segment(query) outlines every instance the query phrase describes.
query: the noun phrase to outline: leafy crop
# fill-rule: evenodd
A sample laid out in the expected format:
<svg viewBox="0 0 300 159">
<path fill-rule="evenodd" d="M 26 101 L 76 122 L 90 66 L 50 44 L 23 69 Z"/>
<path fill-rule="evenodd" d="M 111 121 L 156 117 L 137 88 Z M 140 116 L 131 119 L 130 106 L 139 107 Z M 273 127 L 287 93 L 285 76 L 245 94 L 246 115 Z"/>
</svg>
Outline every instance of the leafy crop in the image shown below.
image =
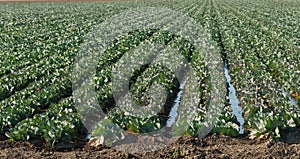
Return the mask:
<svg viewBox="0 0 300 159">
<path fill-rule="evenodd" d="M 300 115 L 298 98 L 300 78 L 299 10 L 299 3 L 295 0 L 286 1 L 272 0 L 264 1 L 222 0 L 210 0 L 188 1 L 178 0 L 171 1 L 127 2 L 105 3 L 50 3 L 46 5 L 40 2 L 35 5 L 4 3 L 0 7 L 0 134 L 15 140 L 43 139 L 52 146 L 58 141 L 70 141 L 76 139 L 80 134 L 85 132 L 85 128 L 75 107 L 72 95 L 72 72 L 75 58 L 87 34 L 96 26 L 113 15 L 127 9 L 146 6 L 163 6 L 187 15 L 199 22 L 214 41 L 223 60 L 228 62 L 230 75 L 243 111 L 245 132 L 251 139 L 267 133 L 279 138 L 282 132 L 300 125 Z M 133 117 L 119 110 L 114 100 L 111 82 L 112 71 L 117 61 L 124 57 L 128 51 L 140 45 L 156 43 L 168 46 L 173 48 L 186 58 L 195 71 L 201 97 L 197 113 L 185 134 L 195 136 L 203 124 L 209 102 L 214 96 L 210 91 L 209 75 L 207 64 L 189 41 L 177 35 L 157 29 L 145 29 L 128 32 L 117 39 L 106 49 L 97 66 L 94 78 L 98 101 L 101 107 L 107 115 L 109 119 L 124 129 L 136 133 L 150 132 L 159 129 L 166 124 L 171 109 L 179 89 L 180 83 L 171 70 L 159 64 L 144 65 L 132 75 L 130 82 L 130 91 L 133 95 L 133 99 L 138 103 L 143 104 L 149 103 L 149 93 L 152 85 L 158 83 L 167 88 L 167 101 L 162 110 L 154 116 L 148 117 Z M 224 98 L 225 106 L 220 117 L 215 123 L 212 132 L 234 136 L 238 135 L 239 124 L 231 109 L 228 99 Z M 94 135 L 105 133 L 101 127 L 95 127 Z M 292 105 L 291 100 L 296 101 Z"/>
</svg>

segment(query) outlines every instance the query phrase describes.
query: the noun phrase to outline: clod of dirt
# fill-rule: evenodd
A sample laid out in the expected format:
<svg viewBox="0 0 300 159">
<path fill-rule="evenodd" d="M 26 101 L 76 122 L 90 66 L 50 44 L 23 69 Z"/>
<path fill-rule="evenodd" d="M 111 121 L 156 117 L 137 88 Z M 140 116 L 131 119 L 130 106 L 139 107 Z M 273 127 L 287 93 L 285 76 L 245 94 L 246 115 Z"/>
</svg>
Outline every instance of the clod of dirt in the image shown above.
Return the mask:
<svg viewBox="0 0 300 159">
<path fill-rule="evenodd" d="M 88 145 L 88 141 L 84 140 L 77 141 L 73 143 L 57 143 L 55 149 L 47 149 L 44 143 L 38 141 L 32 142 L 12 142 L 5 140 L 0 142 L 0 158 L 14 159 L 23 158 L 62 158 L 66 159 L 81 158 L 152 158 L 299 158 L 300 154 L 300 143 L 292 144 L 281 141 L 274 141 L 270 139 L 250 140 L 243 138 L 233 138 L 225 136 L 216 135 L 212 135 L 205 138 L 182 137 L 175 142 L 159 150 L 155 151 L 137 154 L 132 154 L 119 151 L 100 145 L 97 147 L 92 147 Z M 299 133 L 294 135 L 299 136 Z"/>
</svg>

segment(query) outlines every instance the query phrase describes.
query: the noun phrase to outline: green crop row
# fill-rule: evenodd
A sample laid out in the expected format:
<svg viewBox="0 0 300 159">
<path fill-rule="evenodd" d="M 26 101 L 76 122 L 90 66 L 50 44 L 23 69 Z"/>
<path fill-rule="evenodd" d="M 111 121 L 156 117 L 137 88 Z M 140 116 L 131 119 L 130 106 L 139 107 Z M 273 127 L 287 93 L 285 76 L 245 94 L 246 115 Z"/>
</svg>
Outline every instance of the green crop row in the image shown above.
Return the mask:
<svg viewBox="0 0 300 159">
<path fill-rule="evenodd" d="M 196 82 L 200 86 L 196 88 L 200 95 L 200 103 L 194 111 L 197 112 L 185 133 L 194 136 L 201 130 L 209 109 L 210 99 L 215 97 L 211 92 L 210 80 L 214 80 L 207 71 L 219 68 L 208 68 L 209 59 L 205 59 L 202 53 L 208 53 L 216 45 L 221 59 L 212 59 L 228 61 L 229 67 L 229 72 L 243 111 L 246 131 L 252 138 L 267 133 L 277 136 L 284 130 L 299 126 L 299 105 L 297 94 L 299 90 L 300 68 L 299 59 L 299 21 L 300 13 L 297 9 L 298 3 L 293 0 L 281 2 L 277 0 L 270 0 L 259 2 L 255 0 L 250 2 L 242 0 L 210 0 L 188 1 L 178 0 L 171 1 L 128 2 L 100 3 L 63 3 L 59 5 L 52 3 L 47 6 L 38 3 L 34 6 L 26 4 L 4 4 L 0 6 L 0 82 L 0 134 L 16 140 L 27 140 L 35 138 L 42 138 L 52 145 L 61 140 L 69 141 L 84 131 L 84 126 L 75 107 L 75 103 L 72 94 L 72 82 L 82 75 L 94 76 L 96 95 L 101 108 L 108 116 L 109 120 L 125 130 L 140 133 L 150 132 L 161 128 L 166 125 L 170 112 L 183 81 L 174 74 L 174 70 L 178 71 L 181 76 L 186 76 L 184 63 L 177 62 L 182 56 L 193 70 Z M 80 54 L 81 44 L 85 43 L 89 32 L 96 28 L 99 23 L 124 10 L 139 7 L 158 7 L 163 6 L 189 16 L 201 24 L 205 32 L 200 31 L 195 28 L 189 32 L 201 32 L 196 40 L 203 42 L 203 47 L 196 51 L 195 46 L 185 38 L 167 31 L 162 28 L 133 30 L 115 39 L 100 57 L 95 71 L 91 74 L 89 70 L 73 75 L 75 56 L 85 58 L 85 53 Z M 131 94 L 133 101 L 142 105 L 152 104 L 159 105 L 151 99 L 153 92 L 159 94 L 159 99 L 166 95 L 166 103 L 162 105 L 162 109 L 155 114 L 136 117 L 125 112 L 122 108 L 130 108 L 130 105 L 119 103 L 114 95 L 122 97 L 127 93 Z M 222 112 L 219 117 L 214 123 L 212 133 L 220 133 L 233 136 L 238 136 L 238 123 L 226 98 L 224 96 Z M 130 91 L 117 94 L 115 89 L 124 86 L 125 77 L 118 77 L 117 75 L 131 75 L 128 83 Z M 133 67 L 121 65 L 133 61 L 140 62 L 144 60 L 149 62 L 137 69 Z M 95 136 L 105 133 L 102 125 L 96 125 L 93 132 Z M 174 28 L 180 28 L 182 24 L 176 18 L 168 23 L 164 27 L 174 24 Z M 285 90 L 288 96 L 293 96 L 298 105 L 291 105 L 288 97 L 284 94 Z M 156 85 L 164 87 L 166 92 L 156 92 Z M 94 108 L 87 108 L 85 113 L 93 113 Z M 113 80 L 120 80 L 120 86 L 115 84 Z M 150 51 L 159 53 L 156 55 L 148 55 Z M 88 68 L 88 62 L 79 67 Z M 112 126 L 105 120 L 102 124 Z M 79 86 L 86 81 L 75 83 Z M 154 20 L 171 20 L 167 18 Z M 212 38 L 213 42 L 204 40 Z M 121 72 L 115 72 L 117 67 Z M 174 51 L 178 56 L 173 56 Z M 187 20 L 185 24 L 191 23 Z"/>
<path fill-rule="evenodd" d="M 275 135 L 278 136 L 275 132 L 276 129 L 282 130 L 296 126 L 298 113 L 295 107 L 291 106 L 287 98 L 281 93 L 285 85 L 282 83 L 290 81 L 279 76 L 274 76 L 273 72 L 274 68 L 270 69 L 270 63 L 281 63 L 282 59 L 274 56 L 271 58 L 264 55 L 271 54 L 276 54 L 276 51 L 270 52 L 279 41 L 270 41 L 268 32 L 261 32 L 260 24 L 256 21 L 246 18 L 231 8 L 223 5 L 224 2 L 217 1 L 215 4 L 219 17 L 218 21 L 220 22 L 222 41 L 224 45 L 225 52 L 229 62 L 230 72 L 233 78 L 234 85 L 236 86 L 237 91 L 242 107 L 244 107 L 244 115 L 246 122 L 245 128 L 250 131 L 251 137 L 270 132 Z M 292 68 L 291 71 L 285 73 L 285 75 L 292 75 Z M 292 63 L 291 63 L 286 66 L 292 66 Z M 271 124 L 275 124 L 272 126 L 267 126 Z M 281 72 L 285 70 L 277 70 Z M 291 58 L 294 55 L 290 55 Z M 271 61 L 269 63 L 265 61 Z M 285 88 L 290 90 L 291 88 Z"/>
<path fill-rule="evenodd" d="M 34 115 L 32 118 L 28 118 L 20 122 L 9 130 L 11 131 L 5 134 L 11 138 L 17 140 L 26 140 L 38 138 L 42 138 L 48 143 L 52 145 L 58 140 L 63 141 L 69 141 L 76 136 L 84 131 L 84 127 L 81 122 L 80 116 L 76 112 L 72 98 L 67 98 L 62 100 L 56 104 L 52 104 L 46 112 L 39 114 Z"/>
</svg>

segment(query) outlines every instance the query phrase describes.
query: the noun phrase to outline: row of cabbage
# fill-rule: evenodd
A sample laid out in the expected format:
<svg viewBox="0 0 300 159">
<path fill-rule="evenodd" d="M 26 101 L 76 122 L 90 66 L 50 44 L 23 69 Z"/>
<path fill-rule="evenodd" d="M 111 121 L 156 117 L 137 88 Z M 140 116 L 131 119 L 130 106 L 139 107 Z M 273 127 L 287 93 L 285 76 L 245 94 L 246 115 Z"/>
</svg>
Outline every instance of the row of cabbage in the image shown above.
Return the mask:
<svg viewBox="0 0 300 159">
<path fill-rule="evenodd" d="M 266 133 L 279 137 L 283 130 L 288 130 L 299 125 L 299 111 L 296 105 L 290 105 L 288 98 L 283 94 L 283 90 L 288 90 L 290 94 L 298 91 L 297 83 L 293 83 L 299 79 L 299 73 L 297 73 L 296 54 L 300 54 L 295 50 L 288 49 L 289 45 L 282 42 L 285 40 L 278 37 L 273 37 L 270 31 L 258 21 L 242 14 L 237 10 L 222 1 L 212 1 L 214 17 L 218 23 L 220 34 L 220 41 L 224 47 L 224 53 L 228 60 L 230 69 L 230 73 L 233 79 L 241 105 L 244 109 L 243 114 L 246 122 L 245 126 L 246 130 L 250 132 L 250 137 L 256 137 Z M 278 45 L 284 48 L 276 47 Z M 278 56 L 282 54 L 285 56 Z"/>
<path fill-rule="evenodd" d="M 136 83 L 131 88 L 132 93 L 139 97 L 134 97 L 138 103 L 147 103 L 147 96 L 144 92 L 149 92 L 148 89 L 150 89 L 141 86 L 148 86 L 150 87 L 153 82 L 163 83 L 163 85 L 173 91 L 168 92 L 172 100 L 165 105 L 162 112 L 160 112 L 158 116 L 152 116 L 149 118 L 143 118 L 131 117 L 127 115 L 122 110 L 118 110 L 118 106 L 116 105 L 112 112 L 118 112 L 110 115 L 110 119 L 124 129 L 138 133 L 144 133 L 157 130 L 166 125 L 166 120 L 169 116 L 168 115 L 170 108 L 174 103 L 172 101 L 178 90 L 175 86 L 179 87 L 179 83 L 175 80 L 174 82 L 174 75 L 168 73 L 168 71 L 158 66 L 159 69 L 153 66 L 147 66 L 143 70 L 142 74 L 140 74 L 142 78 L 135 79 Z M 191 45 L 178 37 L 174 37 L 166 33 L 156 32 L 145 42 L 153 43 L 153 42 L 165 44 L 177 48 L 179 47 L 179 51 L 188 59 L 190 59 L 193 66 L 200 65 L 197 67 L 198 76 L 202 74 L 203 68 L 204 65 L 200 63 L 201 59 L 197 54 L 187 50 L 186 47 Z M 215 126 L 212 132 L 220 133 L 234 136 L 238 135 L 239 128 L 236 120 L 231 111 L 230 105 L 227 102 L 224 96 L 224 102 L 226 105 L 222 113 L 214 125 Z M 197 135 L 206 115 L 205 110 L 207 107 L 206 103 L 208 98 L 204 95 L 207 91 L 209 86 L 206 84 L 203 88 L 199 88 L 199 90 L 202 94 L 202 102 L 200 105 L 198 115 L 194 119 L 186 132 L 187 135 Z M 112 104 L 112 90 L 107 86 L 102 86 L 99 101 L 106 101 L 106 103 L 99 103 L 105 105 Z M 179 11 L 190 14 L 197 13 L 200 15 L 206 3 L 197 3 L 190 5 L 189 9 L 183 9 Z M 99 125 L 95 129 L 93 136 L 105 135 L 107 133 L 108 136 L 117 132 L 108 132 L 106 126 L 111 127 L 110 123 L 103 122 L 104 125 Z M 104 84 L 106 80 L 108 86 L 112 75 L 108 73 L 107 77 L 98 78 L 100 84 Z M 107 69 L 102 67 L 101 73 L 111 70 L 111 66 Z M 118 55 L 121 51 L 115 50 L 117 51 L 113 55 Z M 123 45 L 125 48 L 129 49 L 132 47 Z M 164 83 L 168 78 L 170 83 Z M 192 53 L 195 55 L 188 55 L 185 53 Z M 150 78 L 155 76 L 154 80 Z M 162 72 L 158 71 L 160 70 L 165 70 Z M 111 53 L 107 56 L 110 57 Z M 111 63 L 107 62 L 102 62 L 105 63 Z M 111 60 L 114 61 L 118 60 Z"/>
<path fill-rule="evenodd" d="M 61 138 L 69 138 L 84 129 L 80 125 L 78 115 L 70 112 L 74 112 L 74 103 L 69 96 L 72 94 L 71 81 L 71 74 L 74 58 L 80 44 L 83 40 L 83 36 L 91 29 L 91 26 L 101 22 L 104 18 L 114 14 L 119 10 L 109 5 L 105 7 L 101 6 L 96 7 L 96 9 L 102 8 L 100 13 L 89 13 L 90 10 L 85 10 L 86 14 L 76 14 L 72 13 L 72 9 L 64 14 L 58 14 L 40 8 L 44 6 L 36 7 L 42 14 L 37 16 L 35 12 L 20 15 L 20 11 L 12 12 L 12 10 L 25 9 L 22 13 L 26 12 L 26 7 L 20 7 L 6 4 L 1 7 L 14 8 L 11 10 L 2 10 L 10 12 L 1 16 L 1 44 L 1 83 L 1 115 L 0 122 L 1 134 L 5 133 L 8 137 L 18 140 L 27 140 L 31 138 L 40 137 L 45 139 L 50 143 Z M 53 5 L 47 8 L 53 8 L 58 12 L 60 6 Z M 62 98 L 66 97 L 71 99 L 66 100 Z M 85 6 L 89 8 L 92 6 Z"/>
<path fill-rule="evenodd" d="M 97 5 L 86 3 L 72 3 L 60 5 L 51 3 L 47 9 L 43 5 L 20 7 L 9 4 L 1 6 L 4 14 L 0 17 L 1 40 L 0 81 L 0 133 L 17 140 L 27 140 L 33 138 L 41 138 L 52 144 L 59 140 L 71 140 L 80 133 L 84 132 L 84 128 L 76 111 L 72 97 L 72 79 L 71 74 L 75 57 L 85 36 L 93 27 L 107 18 L 122 10 L 139 5 L 146 6 L 165 6 L 186 14 L 200 22 L 216 42 L 221 56 L 229 62 L 231 75 L 241 103 L 244 108 L 245 126 L 254 136 L 269 132 L 279 136 L 278 129 L 282 130 L 299 125 L 299 112 L 282 94 L 282 89 L 291 92 L 299 92 L 297 85 L 299 79 L 299 65 L 296 60 L 299 53 L 298 42 L 292 29 L 297 29 L 297 25 L 291 24 L 291 28 L 284 26 L 278 17 L 279 29 L 272 30 L 268 28 L 277 19 L 265 15 L 263 11 L 251 14 L 246 8 L 236 7 L 230 3 L 212 0 L 203 1 L 149 2 L 102 3 Z M 120 111 L 114 100 L 111 84 L 111 77 L 114 64 L 128 51 L 141 44 L 159 43 L 173 47 L 177 50 L 196 68 L 200 84 L 205 84 L 198 89 L 202 96 L 198 115 L 192 123 L 186 133 L 190 135 L 195 135 L 202 123 L 205 116 L 206 101 L 209 95 L 203 92 L 209 92 L 208 77 L 205 72 L 205 63 L 198 53 L 193 51 L 193 46 L 187 41 L 173 34 L 156 30 L 136 30 L 122 37 L 106 50 L 104 56 L 99 62 L 95 76 L 96 90 L 99 103 L 104 112 L 109 114 L 109 118 L 125 130 L 142 133 L 159 129 L 166 124 L 174 100 L 179 90 L 180 83 L 171 70 L 160 65 L 146 65 L 135 72 L 130 83 L 131 91 L 136 102 L 147 105 L 149 98 L 147 93 L 155 82 L 167 88 L 168 100 L 161 112 L 154 116 L 142 118 L 128 116 Z M 225 104 L 224 110 L 212 131 L 234 136 L 238 135 L 238 123 L 232 114 L 228 101 L 224 100 Z M 256 14 L 264 16 L 264 22 L 254 18 Z M 95 129 L 93 136 L 103 132 L 100 127 Z M 62 11 L 58 8 L 68 5 L 70 9 Z M 39 14 L 29 11 L 34 7 Z M 79 14 L 75 10 L 83 11 Z M 283 12 L 277 8 L 278 12 Z"/>
<path fill-rule="evenodd" d="M 122 38 L 109 49 L 100 61 L 97 71 L 101 73 L 96 73 L 96 90 L 99 90 L 98 95 L 98 101 L 100 102 L 100 106 L 105 110 L 109 106 L 110 111 L 109 118 L 118 125 L 125 130 L 131 131 L 135 133 L 145 133 L 154 131 L 160 129 L 165 126 L 168 119 L 171 108 L 174 104 L 174 100 L 179 90 L 179 82 L 172 71 L 158 64 L 145 65 L 135 73 L 130 81 L 131 83 L 131 91 L 134 101 L 145 106 L 149 103 L 149 99 L 148 94 L 153 87 L 150 86 L 156 83 L 160 84 L 167 88 L 167 100 L 161 111 L 156 115 L 148 117 L 133 117 L 123 112 L 121 108 L 116 103 L 112 102 L 113 98 L 113 93 L 111 83 L 112 74 L 111 71 L 113 62 L 117 62 L 124 53 L 136 45 L 137 42 L 142 39 L 137 37 L 146 36 L 145 31 L 137 31 L 131 33 L 129 37 Z M 205 74 L 205 64 L 202 57 L 196 52 L 193 52 L 193 46 L 187 41 L 179 37 L 168 32 L 163 32 L 159 31 L 148 33 L 148 38 L 140 44 L 161 44 L 170 46 L 178 51 L 189 61 L 191 65 L 196 71 L 199 82 L 204 84 L 198 89 L 201 94 L 202 101 L 197 110 L 192 110 L 198 112 L 185 134 L 192 135 L 196 135 L 206 116 L 206 107 L 207 97 L 208 86 L 204 82 L 208 80 Z M 230 135 L 238 135 L 238 125 L 231 122 L 234 118 L 229 109 L 225 109 L 219 120 L 217 120 L 216 126 L 213 131 Z M 97 125 L 92 135 L 93 136 L 109 136 L 120 132 L 115 132 L 111 129 L 105 128 L 110 126 L 111 123 L 102 122 L 102 125 Z M 146 50 L 144 50 L 121 60 L 126 61 L 131 61 L 138 58 L 142 60 Z M 176 62 L 171 64 L 176 68 Z M 114 141 L 108 140 L 108 144 Z M 132 67 L 128 67 L 127 69 L 132 69 Z M 132 72 L 128 70 L 124 72 Z M 110 108 L 112 104 L 114 108 Z M 131 42 L 127 43 L 129 39 Z M 139 34 L 137 36 L 133 34 Z M 119 45 L 124 47 L 118 47 Z M 133 41 L 130 37 L 134 39 Z"/>
<path fill-rule="evenodd" d="M 63 12 L 66 15 L 60 14 L 54 14 L 56 9 L 62 6 L 56 6 L 53 4 L 49 7 L 55 10 L 50 10 L 40 9 L 41 15 L 26 10 L 26 7 L 21 7 L 23 12 L 28 14 L 19 15 L 16 8 L 9 5 L 3 6 L 12 9 L 2 16 L 1 27 L 1 31 L 3 46 L 2 57 L 6 56 L 9 60 L 2 59 L 1 64 L 1 111 L 0 124 L 1 134 L 5 133 L 7 137 L 17 140 L 26 140 L 34 138 L 40 138 L 45 139 L 48 143 L 53 144 L 58 140 L 69 140 L 85 130 L 74 107 L 75 104 L 71 96 L 71 74 L 74 57 L 78 51 L 79 44 L 83 42 L 84 35 L 95 25 L 110 15 L 115 14 L 119 10 L 109 5 L 104 9 L 98 6 L 97 9 L 105 10 L 97 14 L 89 11 L 82 12 L 86 14 L 77 14 L 71 13 L 72 9 Z M 145 40 L 149 43 L 155 42 L 171 46 L 178 49 L 197 69 L 200 82 L 204 82 L 206 77 L 203 75 L 204 62 L 199 55 L 193 53 L 191 44 L 186 41 L 167 32 L 163 33 L 153 30 L 132 32 L 106 51 L 107 55 L 98 65 L 95 81 L 98 100 L 104 111 L 108 112 L 114 108 L 114 103 L 110 86 L 110 76 L 113 64 L 127 51 L 141 42 Z M 147 66 L 138 72 L 132 85 L 132 91 L 137 101 L 143 102 L 150 87 L 140 87 L 143 86 L 151 86 L 154 81 L 163 84 L 169 91 L 169 100 L 161 113 L 154 117 L 139 119 L 133 117 L 122 115 L 122 111 L 117 114 L 111 114 L 112 119 L 126 130 L 137 132 L 149 132 L 160 128 L 165 125 L 175 96 L 178 91 L 179 84 L 171 71 L 163 67 L 158 65 L 154 66 Z M 196 2 L 189 4 L 182 1 L 174 6 L 174 9 L 183 12 L 201 12 Z M 205 105 L 203 102 L 198 116 L 191 126 L 187 133 L 191 135 L 195 134 L 205 115 Z M 228 121 L 233 119 L 233 115 L 225 110 L 223 115 L 215 132 L 230 131 L 227 126 L 222 126 Z M 208 89 L 206 85 L 198 89 L 201 93 Z M 153 76 L 158 76 L 153 80 L 147 81 Z M 233 124 L 235 134 L 237 134 L 237 128 Z M 127 5 L 118 8 L 124 8 L 129 7 Z M 169 2 L 163 4 L 169 6 Z M 74 4 L 76 10 L 78 4 Z M 85 8 L 81 6 L 80 9 Z"/>
<path fill-rule="evenodd" d="M 256 41 L 260 40 L 259 44 L 253 44 L 253 47 L 257 48 L 258 51 L 261 52 L 259 55 L 263 61 L 269 68 L 278 82 L 282 84 L 286 91 L 292 93 L 299 92 L 299 88 L 297 83 L 299 83 L 299 73 L 300 66 L 298 60 L 300 49 L 299 39 L 298 34 L 299 28 L 298 21 L 299 23 L 299 18 L 297 14 L 290 11 L 289 12 L 284 8 L 277 9 L 279 13 L 270 13 L 273 15 L 269 17 L 258 18 L 260 14 L 254 13 L 250 14 L 250 12 L 243 12 L 237 7 L 233 7 L 229 5 L 225 4 L 227 8 L 233 9 L 232 10 L 239 13 L 238 14 L 244 17 L 247 21 L 251 21 L 253 32 L 256 36 Z M 282 14 L 283 11 L 286 14 Z"/>
<path fill-rule="evenodd" d="M 210 38 L 215 41 L 215 47 L 216 45 L 219 52 L 219 56 L 223 58 L 224 61 L 225 59 L 222 53 L 222 47 L 224 47 L 220 45 L 219 40 L 218 33 L 219 35 L 219 30 L 216 30 L 217 25 L 215 24 L 216 20 L 212 18 L 212 13 L 211 2 L 210 0 L 206 0 L 201 3 L 197 3 L 197 9 L 188 11 L 187 14 L 201 24 L 205 30 L 207 34 L 211 36 Z M 233 115 L 232 108 L 229 102 L 228 98 L 224 99 L 225 105 L 223 109 L 222 114 L 217 122 L 214 126 L 216 127 L 212 130 L 212 133 L 221 133 L 226 135 L 235 136 L 239 135 L 239 130 L 241 126 L 237 119 L 235 115 Z M 227 98 L 229 95 L 229 88 L 227 88 Z"/>
<path fill-rule="evenodd" d="M 27 4 L 15 4 L 5 4 L 1 5 L 1 28 L 1 49 L 0 96 L 0 134 L 16 140 L 26 140 L 34 138 L 41 138 L 52 144 L 59 139 L 68 140 L 85 131 L 78 114 L 76 112 L 72 98 L 72 80 L 71 73 L 73 69 L 74 58 L 86 34 L 96 25 L 108 17 L 127 7 L 125 6 L 119 7 L 106 4 L 102 6 L 94 6 L 88 3 L 86 7 L 90 9 L 85 9 L 79 14 L 74 11 L 83 7 L 79 4 L 63 4 L 69 6 L 69 10 L 62 10 L 61 5 L 51 3 L 46 7 L 42 4 L 38 4 L 34 6 Z"/>
<path fill-rule="evenodd" d="M 297 65 L 297 46 L 293 41 L 297 37 L 291 34 L 287 35 L 283 33 L 287 28 L 280 33 L 281 37 L 266 31 L 266 27 L 262 25 L 259 21 L 249 18 L 250 14 L 242 14 L 235 4 L 231 6 L 223 2 L 204 1 L 205 7 L 199 7 L 203 11 L 200 15 L 198 13 L 190 15 L 202 24 L 207 31 L 211 33 L 213 39 L 218 43 L 220 54 L 223 56 L 224 60 L 228 60 L 230 67 L 230 73 L 234 80 L 234 84 L 237 89 L 241 104 L 244 109 L 244 116 L 246 119 L 246 133 L 251 132 L 251 138 L 270 132 L 273 135 L 280 136 L 279 130 L 285 130 L 294 127 L 298 125 L 298 110 L 295 106 L 291 106 L 284 92 L 288 90 L 290 95 L 297 95 L 298 90 L 297 83 L 298 78 Z M 264 60 L 270 60 L 270 56 L 273 56 L 272 64 L 278 61 L 282 63 L 281 67 L 290 67 L 278 76 L 278 67 L 275 67 Z M 289 57 L 277 57 L 276 53 L 282 51 Z M 274 44 L 282 46 L 277 48 L 273 49 Z M 220 9 L 215 3 L 224 5 Z M 282 65 L 287 63 L 284 58 L 291 62 L 287 65 Z M 255 17 L 254 12 L 251 16 Z M 282 11 L 277 8 L 278 12 Z M 285 75 L 286 78 L 280 76 Z M 268 52 L 267 57 L 265 52 Z M 270 37 L 273 41 L 269 40 Z M 290 85 L 293 85 L 292 89 Z M 298 29 L 294 27 L 293 29 Z M 290 81 L 295 81 L 294 83 Z"/>
</svg>

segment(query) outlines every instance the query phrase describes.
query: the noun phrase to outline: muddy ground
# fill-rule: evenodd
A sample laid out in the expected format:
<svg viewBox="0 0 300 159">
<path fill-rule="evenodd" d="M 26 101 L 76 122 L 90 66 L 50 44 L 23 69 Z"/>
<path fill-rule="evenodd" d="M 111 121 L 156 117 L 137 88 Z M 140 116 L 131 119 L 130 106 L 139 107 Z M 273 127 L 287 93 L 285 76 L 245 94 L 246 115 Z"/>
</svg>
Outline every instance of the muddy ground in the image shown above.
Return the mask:
<svg viewBox="0 0 300 159">
<path fill-rule="evenodd" d="M 299 130 L 289 133 L 287 139 L 280 141 L 276 141 L 269 138 L 250 140 L 243 137 L 231 138 L 231 137 L 213 134 L 201 139 L 190 137 L 184 137 L 172 144 L 157 151 L 140 154 L 131 154 L 117 151 L 104 146 L 94 147 L 88 147 L 87 140 L 83 139 L 77 141 L 73 143 L 60 143 L 56 144 L 54 149 L 50 149 L 44 142 L 39 141 L 21 142 L 9 141 L 3 137 L 0 138 L 0 158 L 16 159 L 21 158 L 47 158 L 52 159 L 61 158 L 65 159 L 84 158 L 300 158 L 300 137 Z"/>
</svg>

